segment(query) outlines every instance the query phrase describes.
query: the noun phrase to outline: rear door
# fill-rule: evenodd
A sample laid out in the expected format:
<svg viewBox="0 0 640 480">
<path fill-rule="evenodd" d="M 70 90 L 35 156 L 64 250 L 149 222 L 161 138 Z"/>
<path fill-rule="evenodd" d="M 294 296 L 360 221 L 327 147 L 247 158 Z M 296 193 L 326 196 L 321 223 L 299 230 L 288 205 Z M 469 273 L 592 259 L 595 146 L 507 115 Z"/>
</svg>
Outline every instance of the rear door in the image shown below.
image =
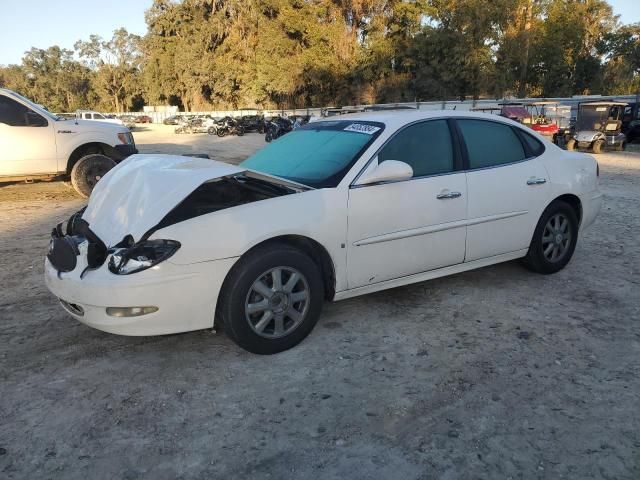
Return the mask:
<svg viewBox="0 0 640 480">
<path fill-rule="evenodd" d="M 460 119 L 456 121 L 462 141 L 467 171 L 468 205 L 468 219 L 465 261 L 471 261 L 528 248 L 537 222 L 548 201 L 549 193 L 549 183 L 548 174 L 540 158 L 544 151 L 544 145 L 522 129 L 500 122 L 481 119 Z"/>
<path fill-rule="evenodd" d="M 0 144 L 3 148 L 0 152 L 0 176 L 48 174 L 57 172 L 56 144 L 54 129 L 54 122 L 50 121 L 21 103 L 5 95 L 0 95 Z"/>
<path fill-rule="evenodd" d="M 349 191 L 348 220 L 348 288 L 354 288 L 460 263 L 464 261 L 466 206 L 466 180 L 457 146 L 453 141 L 447 120 L 428 120 L 407 126 L 395 134 L 379 152 L 373 162 L 377 164 L 386 160 L 400 160 L 412 166 L 414 173 L 412 180 L 366 185 L 353 185 Z"/>
</svg>

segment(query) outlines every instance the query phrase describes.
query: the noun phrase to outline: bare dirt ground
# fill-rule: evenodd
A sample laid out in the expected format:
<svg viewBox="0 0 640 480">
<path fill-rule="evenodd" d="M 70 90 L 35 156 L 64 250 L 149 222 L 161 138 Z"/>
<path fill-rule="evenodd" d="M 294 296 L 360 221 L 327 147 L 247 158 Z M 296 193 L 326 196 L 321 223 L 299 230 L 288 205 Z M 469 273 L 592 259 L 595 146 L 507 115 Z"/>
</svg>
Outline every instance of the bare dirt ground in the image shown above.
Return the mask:
<svg viewBox="0 0 640 480">
<path fill-rule="evenodd" d="M 573 261 L 558 275 L 534 275 L 515 262 L 327 305 L 318 325 L 309 338 L 293 350 L 266 358 L 241 351 L 226 336 L 205 331 L 162 337 L 125 338 L 91 330 L 68 317 L 44 287 L 42 265 L 50 229 L 84 204 L 63 182 L 0 186 L 0 478 L 129 479 L 217 478 L 480 479 L 640 479 L 640 152 L 599 155 L 606 203 L 595 225 L 581 237 Z M 170 127 L 153 127 L 135 133 L 141 151 L 209 153 L 212 157 L 235 162 L 264 143 L 260 135 L 219 139 L 205 135 L 173 136 Z"/>
</svg>

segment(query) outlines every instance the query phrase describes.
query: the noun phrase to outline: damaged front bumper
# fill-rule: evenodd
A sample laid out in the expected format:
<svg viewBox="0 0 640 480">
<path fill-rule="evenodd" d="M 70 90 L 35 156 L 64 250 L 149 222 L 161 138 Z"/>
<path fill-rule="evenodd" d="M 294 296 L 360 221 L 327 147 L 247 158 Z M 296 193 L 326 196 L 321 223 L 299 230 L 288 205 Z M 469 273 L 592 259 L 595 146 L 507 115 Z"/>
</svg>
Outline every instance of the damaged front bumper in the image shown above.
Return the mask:
<svg viewBox="0 0 640 480">
<path fill-rule="evenodd" d="M 79 321 L 91 327 L 110 333 L 133 336 L 171 334 L 213 327 L 217 300 L 223 281 L 236 259 L 232 258 L 187 265 L 177 265 L 168 261 L 144 271 L 128 276 L 115 275 L 108 270 L 106 261 L 100 268 L 86 272 L 81 279 L 81 267 L 69 272 L 58 272 L 49 260 L 45 258 L 45 281 L 48 288 L 60 301 L 65 310 Z M 128 311 L 140 307 L 156 307 L 144 313 L 133 316 L 114 315 L 113 312 Z"/>
</svg>

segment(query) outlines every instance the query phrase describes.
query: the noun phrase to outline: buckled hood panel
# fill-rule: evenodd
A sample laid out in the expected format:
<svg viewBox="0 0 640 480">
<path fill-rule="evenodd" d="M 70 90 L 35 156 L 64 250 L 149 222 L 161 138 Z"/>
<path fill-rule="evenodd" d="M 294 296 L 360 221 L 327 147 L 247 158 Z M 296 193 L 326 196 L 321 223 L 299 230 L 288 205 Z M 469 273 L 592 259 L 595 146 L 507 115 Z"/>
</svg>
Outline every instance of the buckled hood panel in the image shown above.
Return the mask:
<svg viewBox="0 0 640 480">
<path fill-rule="evenodd" d="M 150 154 L 131 156 L 107 173 L 94 188 L 87 207 L 82 218 L 88 222 L 92 231 L 109 247 L 118 243 L 127 235 L 131 235 L 136 242 L 148 231 L 160 222 L 164 216 L 201 184 L 207 181 L 244 172 L 242 168 L 213 160 L 179 156 Z"/>
</svg>

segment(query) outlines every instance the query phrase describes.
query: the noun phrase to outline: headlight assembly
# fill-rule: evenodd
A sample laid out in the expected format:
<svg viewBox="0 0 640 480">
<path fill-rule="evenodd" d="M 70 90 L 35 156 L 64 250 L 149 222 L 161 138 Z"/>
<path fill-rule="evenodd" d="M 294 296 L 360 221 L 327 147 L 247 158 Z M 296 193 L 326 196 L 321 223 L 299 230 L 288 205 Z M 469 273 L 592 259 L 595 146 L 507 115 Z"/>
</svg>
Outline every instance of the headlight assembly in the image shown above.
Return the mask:
<svg viewBox="0 0 640 480">
<path fill-rule="evenodd" d="M 119 248 L 113 251 L 108 264 L 108 268 L 112 273 L 120 275 L 126 275 L 138 272 L 147 269 L 156 265 L 171 257 L 180 247 L 180 243 L 172 240 L 147 240 L 128 248 Z"/>
</svg>

